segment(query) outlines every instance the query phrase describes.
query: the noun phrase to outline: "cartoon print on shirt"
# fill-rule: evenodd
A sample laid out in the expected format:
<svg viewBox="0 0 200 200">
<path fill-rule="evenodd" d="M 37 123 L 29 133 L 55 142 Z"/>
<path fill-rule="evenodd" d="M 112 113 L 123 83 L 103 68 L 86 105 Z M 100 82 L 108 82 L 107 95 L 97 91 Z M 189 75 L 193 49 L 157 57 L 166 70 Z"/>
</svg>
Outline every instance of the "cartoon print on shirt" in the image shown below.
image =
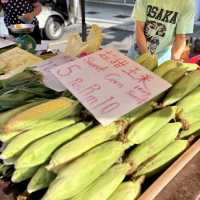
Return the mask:
<svg viewBox="0 0 200 200">
<path fill-rule="evenodd" d="M 148 44 L 149 51 L 153 54 L 157 51 L 156 50 L 160 43 L 161 37 L 162 39 L 165 35 L 167 31 L 166 25 L 162 23 L 150 20 L 147 20 L 145 23 L 144 33 Z"/>
</svg>

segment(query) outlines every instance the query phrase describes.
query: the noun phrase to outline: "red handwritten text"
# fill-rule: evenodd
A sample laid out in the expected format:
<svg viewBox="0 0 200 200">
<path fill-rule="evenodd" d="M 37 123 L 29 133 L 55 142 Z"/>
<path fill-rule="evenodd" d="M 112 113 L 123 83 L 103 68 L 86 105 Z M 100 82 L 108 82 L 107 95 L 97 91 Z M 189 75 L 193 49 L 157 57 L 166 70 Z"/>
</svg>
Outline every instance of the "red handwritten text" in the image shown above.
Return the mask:
<svg viewBox="0 0 200 200">
<path fill-rule="evenodd" d="M 99 108 L 101 112 L 101 114 L 105 114 L 111 112 L 116 109 L 120 107 L 120 103 L 115 100 L 115 97 L 112 96 L 108 98 L 102 102 L 98 104 L 93 107 L 95 109 Z"/>
<path fill-rule="evenodd" d="M 101 99 L 103 98 L 97 96 L 96 92 L 100 91 L 102 89 L 100 85 L 98 84 L 94 84 L 90 86 L 81 90 L 79 93 L 80 94 L 82 94 L 82 96 L 87 103 L 91 106 L 94 108 L 92 109 L 100 110 L 98 111 L 102 114 L 105 114 L 111 112 L 116 109 L 120 107 L 120 103 L 116 101 L 115 97 L 112 96 L 105 99 Z"/>
<path fill-rule="evenodd" d="M 121 78 L 122 77 L 118 74 L 116 73 L 112 73 L 110 74 L 109 74 L 105 76 L 105 80 L 109 81 L 109 83 L 110 83 L 118 87 L 118 88 L 122 88 L 124 85 L 120 80 L 117 80 Z"/>
<path fill-rule="evenodd" d="M 77 78 L 69 82 L 69 86 L 70 84 L 74 89 L 78 90 L 82 88 L 81 87 L 84 81 L 82 78 Z"/>
<path fill-rule="evenodd" d="M 138 85 L 136 86 L 132 89 L 127 92 L 126 94 L 132 98 L 138 103 L 136 104 L 140 104 L 146 101 L 147 101 L 147 98 L 148 100 L 151 94 L 148 90 L 146 90 L 142 87 L 139 85 Z"/>
<path fill-rule="evenodd" d="M 57 74 L 62 77 L 65 77 L 70 75 L 77 70 L 81 70 L 81 66 L 76 64 L 72 64 L 74 65 L 69 65 L 68 67 L 62 68 L 57 70 Z"/>
<path fill-rule="evenodd" d="M 111 51 L 104 51 L 106 52 L 102 52 L 98 54 L 99 57 L 105 61 L 106 61 L 113 65 L 114 67 L 119 68 L 126 66 L 126 65 L 130 63 L 129 62 L 126 58 L 120 57 L 118 57 L 120 56 Z"/>
<path fill-rule="evenodd" d="M 98 72 L 104 71 L 109 67 L 105 66 L 100 65 L 102 64 L 97 64 L 96 59 L 92 57 L 88 57 L 84 58 L 83 62 L 84 61 L 91 67 Z"/>
<path fill-rule="evenodd" d="M 86 88 L 80 91 L 80 95 L 81 94 L 84 96 L 86 96 L 91 94 L 101 89 L 101 85 L 97 84 L 93 84 L 93 85 Z"/>
</svg>

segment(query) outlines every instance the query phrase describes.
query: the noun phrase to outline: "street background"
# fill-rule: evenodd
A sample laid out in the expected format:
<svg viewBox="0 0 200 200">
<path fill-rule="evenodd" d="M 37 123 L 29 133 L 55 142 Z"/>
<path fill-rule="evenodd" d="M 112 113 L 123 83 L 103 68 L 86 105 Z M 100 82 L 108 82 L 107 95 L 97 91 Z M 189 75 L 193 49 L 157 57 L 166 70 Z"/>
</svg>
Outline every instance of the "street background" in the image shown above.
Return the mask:
<svg viewBox="0 0 200 200">
<path fill-rule="evenodd" d="M 131 17 L 133 6 L 123 5 L 119 5 L 103 3 L 87 2 L 86 0 L 86 22 L 88 27 L 88 29 L 91 24 L 96 24 L 100 26 L 103 30 L 104 34 L 103 47 L 111 46 L 119 50 L 124 53 L 128 53 L 127 52 L 130 47 L 131 43 L 131 39 L 134 33 L 134 23 Z M 65 40 L 67 37 L 69 33 L 78 31 L 81 32 L 81 24 L 69 27 L 66 27 L 66 31 L 61 40 Z M 200 37 L 200 24 L 196 23 L 196 24 L 194 28 L 194 33 L 190 36 L 194 38 Z"/>
<path fill-rule="evenodd" d="M 129 5 L 122 5 L 124 4 L 119 5 L 104 3 L 100 3 L 90 2 L 86 1 L 86 22 L 89 29 L 91 24 L 96 24 L 100 26 L 103 30 L 104 34 L 103 47 L 110 46 L 115 48 L 119 50 L 124 53 L 126 53 L 130 47 L 131 43 L 131 39 L 134 33 L 134 23 L 131 17 L 133 6 Z M 64 43 L 62 46 L 62 41 L 66 42 L 69 34 L 75 32 L 81 32 L 81 25 L 79 22 L 78 24 L 65 27 L 65 33 L 59 41 L 44 41 L 50 43 L 52 48 L 58 48 L 62 51 L 65 45 Z M 194 30 L 194 34 L 192 34 L 192 38 L 200 37 L 200 25 L 196 24 Z M 0 16 L 0 32 L 7 32 L 2 25 L 3 20 L 2 13 Z"/>
</svg>

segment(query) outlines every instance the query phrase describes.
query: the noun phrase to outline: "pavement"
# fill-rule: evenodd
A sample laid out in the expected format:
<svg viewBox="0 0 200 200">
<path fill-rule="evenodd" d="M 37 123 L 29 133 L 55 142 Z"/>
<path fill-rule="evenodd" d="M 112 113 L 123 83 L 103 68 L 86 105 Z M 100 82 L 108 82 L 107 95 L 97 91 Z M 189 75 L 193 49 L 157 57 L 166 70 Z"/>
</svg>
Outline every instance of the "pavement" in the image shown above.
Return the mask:
<svg viewBox="0 0 200 200">
<path fill-rule="evenodd" d="M 112 47 L 117 49 L 124 53 L 127 53 L 128 49 L 129 49 L 131 44 L 131 40 L 134 30 L 134 24 L 130 17 L 132 13 L 133 7 L 134 6 L 116 5 L 103 4 L 93 3 L 88 3 L 87 1 L 86 6 L 86 21 L 88 25 L 90 25 L 94 23 L 102 27 L 104 34 L 103 47 Z"/>
<path fill-rule="evenodd" d="M 96 3 L 86 2 L 86 20 L 88 24 L 95 23 L 99 23 L 97 24 L 104 28 L 108 28 L 113 26 L 122 24 L 127 22 L 127 20 L 129 20 L 132 13 L 133 6 L 119 5 L 121 6 L 117 5 L 110 4 Z"/>
</svg>

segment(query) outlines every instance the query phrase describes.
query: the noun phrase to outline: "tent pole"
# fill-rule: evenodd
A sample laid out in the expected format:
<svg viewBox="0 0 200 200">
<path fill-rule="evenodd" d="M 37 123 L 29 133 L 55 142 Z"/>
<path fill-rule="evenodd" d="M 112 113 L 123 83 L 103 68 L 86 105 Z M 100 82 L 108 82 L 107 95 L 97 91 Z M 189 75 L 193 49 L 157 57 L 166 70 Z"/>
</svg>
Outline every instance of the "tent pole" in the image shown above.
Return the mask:
<svg viewBox="0 0 200 200">
<path fill-rule="evenodd" d="M 85 20 L 85 0 L 79 0 L 81 8 L 81 14 L 82 28 L 82 41 L 86 41 L 87 30 L 87 26 Z"/>
</svg>

